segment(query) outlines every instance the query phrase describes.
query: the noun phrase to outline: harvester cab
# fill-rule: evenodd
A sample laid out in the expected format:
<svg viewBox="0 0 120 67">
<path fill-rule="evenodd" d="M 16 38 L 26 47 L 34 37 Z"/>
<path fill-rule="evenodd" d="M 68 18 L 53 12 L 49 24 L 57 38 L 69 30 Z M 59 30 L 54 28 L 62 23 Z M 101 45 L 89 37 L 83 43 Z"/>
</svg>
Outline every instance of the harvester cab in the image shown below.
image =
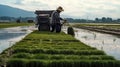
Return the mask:
<svg viewBox="0 0 120 67">
<path fill-rule="evenodd" d="M 50 11 L 46 10 L 42 10 L 44 11 L 38 10 L 36 10 L 35 13 L 37 15 L 36 20 L 37 20 L 38 30 L 41 31 L 50 31 L 50 24 L 51 14 L 52 14 L 54 10 L 48 10 Z"/>
</svg>

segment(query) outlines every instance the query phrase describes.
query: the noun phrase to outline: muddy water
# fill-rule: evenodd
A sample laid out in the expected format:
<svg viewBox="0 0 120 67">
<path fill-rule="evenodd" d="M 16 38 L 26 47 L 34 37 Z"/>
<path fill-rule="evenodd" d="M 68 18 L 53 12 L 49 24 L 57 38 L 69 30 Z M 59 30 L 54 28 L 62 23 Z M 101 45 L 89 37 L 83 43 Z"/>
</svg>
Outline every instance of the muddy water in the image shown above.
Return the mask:
<svg viewBox="0 0 120 67">
<path fill-rule="evenodd" d="M 74 28 L 76 36 L 75 34 L 75 38 L 88 45 L 92 47 L 96 47 L 98 50 L 102 50 L 108 55 L 113 56 L 118 60 L 120 60 L 120 37 L 116 36 L 103 33 L 100 33 L 87 30 L 82 29 Z M 64 27 L 63 31 L 66 31 L 66 28 Z"/>
<path fill-rule="evenodd" d="M 27 35 L 32 32 L 35 28 L 31 26 L 20 26 L 22 27 L 18 27 L 8 28 L 0 29 L 0 53 L 4 50 L 10 47 L 15 44 L 15 43 L 19 41 Z"/>
</svg>

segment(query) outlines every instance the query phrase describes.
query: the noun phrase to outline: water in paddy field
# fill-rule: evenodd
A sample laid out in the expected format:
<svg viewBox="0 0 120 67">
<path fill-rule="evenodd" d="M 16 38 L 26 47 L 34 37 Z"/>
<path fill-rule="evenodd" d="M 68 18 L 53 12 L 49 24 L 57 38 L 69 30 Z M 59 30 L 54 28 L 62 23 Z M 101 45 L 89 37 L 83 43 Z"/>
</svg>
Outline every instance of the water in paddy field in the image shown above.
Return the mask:
<svg viewBox="0 0 120 67">
<path fill-rule="evenodd" d="M 95 47 L 99 50 L 103 50 L 107 55 L 112 56 L 118 60 L 120 60 L 120 35 L 119 37 L 117 36 L 108 34 L 96 32 L 91 31 L 82 29 L 74 28 L 76 36 L 75 34 L 75 38 L 86 44 L 92 46 L 90 47 Z M 64 27 L 63 31 L 67 32 L 66 31 L 66 29 L 68 28 Z"/>
<path fill-rule="evenodd" d="M 32 32 L 35 28 L 32 26 L 23 26 L 19 27 L 15 27 L 9 28 L 0 29 L 0 53 L 4 50 L 10 47 L 14 44 L 19 41 L 23 38 L 28 34 Z"/>
</svg>

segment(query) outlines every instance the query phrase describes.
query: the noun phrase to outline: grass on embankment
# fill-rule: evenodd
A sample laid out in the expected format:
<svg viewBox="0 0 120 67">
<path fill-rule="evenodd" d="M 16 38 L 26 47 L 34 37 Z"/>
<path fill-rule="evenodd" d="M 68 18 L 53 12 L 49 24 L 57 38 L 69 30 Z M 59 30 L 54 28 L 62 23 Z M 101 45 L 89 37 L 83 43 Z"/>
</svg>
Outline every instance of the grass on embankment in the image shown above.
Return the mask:
<svg viewBox="0 0 120 67">
<path fill-rule="evenodd" d="M 97 50 L 97 49 L 84 44 L 81 42 L 80 42 L 71 36 L 63 33 L 59 33 L 43 32 L 34 31 L 34 32 L 25 37 L 24 39 L 17 43 L 13 46 L 10 48 L 6 50 L 1 54 L 1 58 L 4 58 L 0 60 L 1 61 L 5 61 L 7 63 L 7 67 L 119 67 L 120 65 L 120 61 L 116 61 L 113 57 L 109 56 L 106 55 L 103 51 Z"/>
<path fill-rule="evenodd" d="M 79 23 L 75 24 L 71 24 L 75 27 L 79 27 L 78 28 L 81 26 L 86 26 L 99 28 L 106 28 L 109 29 L 107 28 L 114 29 L 120 29 L 120 24 L 113 24 L 107 23 L 109 24 L 105 23 Z"/>
<path fill-rule="evenodd" d="M 120 34 L 120 24 L 106 24 L 94 23 L 95 24 L 91 23 L 85 23 L 87 24 L 81 23 L 83 24 L 73 24 L 74 27 L 79 28 L 85 29 L 98 32 L 105 33 L 106 33 L 119 36 Z"/>
<path fill-rule="evenodd" d="M 0 28 L 6 28 L 11 27 L 24 26 L 30 26 L 34 24 L 32 23 L 17 23 L 12 22 L 8 23 L 0 23 Z"/>
</svg>

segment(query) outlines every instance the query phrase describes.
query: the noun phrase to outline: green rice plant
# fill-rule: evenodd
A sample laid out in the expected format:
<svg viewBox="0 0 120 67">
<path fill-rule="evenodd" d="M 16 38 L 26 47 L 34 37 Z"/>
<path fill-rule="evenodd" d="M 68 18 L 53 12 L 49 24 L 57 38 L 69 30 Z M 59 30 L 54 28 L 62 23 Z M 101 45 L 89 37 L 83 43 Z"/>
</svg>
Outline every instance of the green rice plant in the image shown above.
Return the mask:
<svg viewBox="0 0 120 67">
<path fill-rule="evenodd" d="M 14 48 L 13 51 L 13 53 L 21 53 L 19 52 L 24 53 L 22 52 L 26 53 L 30 53 L 31 50 L 27 48 Z"/>
<path fill-rule="evenodd" d="M 101 57 L 94 56 L 90 56 L 89 58 L 88 56 L 88 59 L 97 60 L 101 60 Z"/>
<path fill-rule="evenodd" d="M 29 53 L 35 53 L 33 54 L 40 53 L 45 53 L 45 49 L 38 48 L 36 49 L 31 49 L 31 52 Z"/>
<path fill-rule="evenodd" d="M 26 53 L 16 53 L 18 54 L 13 54 L 12 58 L 22 58 L 31 59 L 32 58 L 32 54 Z"/>
<path fill-rule="evenodd" d="M 119 62 L 114 60 L 115 61 L 111 60 L 63 60 L 65 59 L 61 60 L 42 60 L 32 59 L 30 60 L 26 59 L 28 60 L 24 59 L 10 59 L 7 63 L 9 64 L 8 67 L 17 67 L 15 66 L 21 67 L 19 66 L 26 67 L 115 67 L 117 64 L 118 66 L 117 67 L 120 66 L 120 63 Z"/>
<path fill-rule="evenodd" d="M 82 50 L 80 51 L 76 51 L 76 55 L 104 55 L 106 54 L 102 51 L 98 50 Z"/>
<path fill-rule="evenodd" d="M 65 59 L 73 60 L 80 59 L 81 56 L 77 55 L 68 55 L 64 57 L 66 58 Z"/>
<path fill-rule="evenodd" d="M 52 60 L 54 61 L 50 61 L 52 62 L 48 64 L 48 67 L 73 67 L 73 63 L 71 61 L 67 60 L 62 60 L 56 61 L 58 60 Z"/>
<path fill-rule="evenodd" d="M 120 61 L 115 61 L 114 63 L 114 67 L 120 67 Z"/>
<path fill-rule="evenodd" d="M 45 54 L 36 54 L 32 57 L 34 57 L 34 59 L 49 59 L 49 55 Z"/>
<path fill-rule="evenodd" d="M 81 42 L 78 40 L 64 40 L 64 42 Z"/>
<path fill-rule="evenodd" d="M 61 49 L 60 54 L 75 54 L 75 51 L 73 50 L 62 50 Z"/>
<path fill-rule="evenodd" d="M 35 31 L 38 32 L 38 33 L 33 32 L 33 33 L 27 36 L 26 39 L 32 39 L 30 38 L 35 39 L 48 39 L 59 40 L 63 39 L 64 40 L 68 40 L 69 38 L 69 40 L 73 39 L 76 40 L 74 38 L 70 36 L 65 34 L 60 34 L 62 33 L 59 34 L 46 32 L 41 32 Z M 45 34 L 42 34 L 43 33 Z M 50 35 L 49 36 L 49 34 L 50 34 Z"/>
<path fill-rule="evenodd" d="M 110 56 L 103 55 L 99 56 L 101 55 L 90 55 L 86 56 L 82 55 L 83 56 L 75 55 L 68 55 L 64 57 L 66 58 L 64 59 L 72 59 L 77 60 L 75 59 L 82 60 L 88 60 L 86 59 L 93 60 L 116 60 L 114 58 Z M 104 57 L 107 57 L 105 59 L 101 59 Z"/>
<path fill-rule="evenodd" d="M 35 53 L 33 54 L 39 53 L 52 54 L 70 54 L 83 55 L 102 55 L 106 54 L 102 51 L 96 50 L 88 50 L 90 51 L 86 50 L 76 50 L 78 51 L 72 50 L 65 50 L 67 49 L 63 50 L 60 50 L 56 49 L 58 50 L 54 49 L 45 49 L 47 50 L 43 49 L 38 49 L 40 48 L 36 49 L 32 49 L 28 48 L 30 49 L 26 48 L 18 48 L 14 49 L 13 53 L 25 52 L 26 53 Z"/>
<path fill-rule="evenodd" d="M 104 60 L 115 60 L 115 58 L 111 56 L 101 56 L 101 59 Z"/>
<path fill-rule="evenodd" d="M 78 60 L 88 60 L 86 59 L 93 60 L 115 60 L 113 57 L 104 55 L 87 55 L 89 56 L 81 55 L 83 56 L 77 55 L 71 55 L 57 54 L 52 55 L 50 54 L 36 54 L 22 53 L 16 53 L 18 54 L 14 54 L 13 53 L 12 58 L 22 58 L 26 59 L 24 58 L 29 59 L 47 59 L 45 60 L 49 59 L 54 60 L 52 59 L 59 60 L 57 59 L 61 60 L 59 59 L 65 59 Z"/>
<path fill-rule="evenodd" d="M 74 62 L 73 66 L 76 67 L 90 67 L 90 61 L 86 60 L 82 61 L 84 60 L 80 61 L 74 61 L 73 64 Z"/>
<path fill-rule="evenodd" d="M 46 67 L 46 62 L 45 62 L 41 60 L 33 60 L 35 59 L 31 60 L 26 64 L 26 67 Z"/>
<path fill-rule="evenodd" d="M 61 59 L 65 59 L 65 56 L 63 55 L 52 55 L 54 56 L 50 56 L 50 59 L 60 60 Z"/>
<path fill-rule="evenodd" d="M 51 49 L 50 50 L 46 50 L 45 53 L 48 54 L 60 54 L 59 50 L 57 50 L 53 49 L 55 50 Z"/>
<path fill-rule="evenodd" d="M 94 61 L 91 62 L 91 67 L 109 67 L 108 65 L 110 65 L 109 62 L 115 63 L 113 61 L 98 61 L 98 60 Z M 113 65 L 112 67 L 114 67 Z M 111 67 L 111 66 L 110 67 Z"/>
<path fill-rule="evenodd" d="M 27 60 L 25 59 L 19 59 L 15 58 L 17 59 L 9 59 L 7 63 L 7 67 L 26 67 Z"/>
</svg>

